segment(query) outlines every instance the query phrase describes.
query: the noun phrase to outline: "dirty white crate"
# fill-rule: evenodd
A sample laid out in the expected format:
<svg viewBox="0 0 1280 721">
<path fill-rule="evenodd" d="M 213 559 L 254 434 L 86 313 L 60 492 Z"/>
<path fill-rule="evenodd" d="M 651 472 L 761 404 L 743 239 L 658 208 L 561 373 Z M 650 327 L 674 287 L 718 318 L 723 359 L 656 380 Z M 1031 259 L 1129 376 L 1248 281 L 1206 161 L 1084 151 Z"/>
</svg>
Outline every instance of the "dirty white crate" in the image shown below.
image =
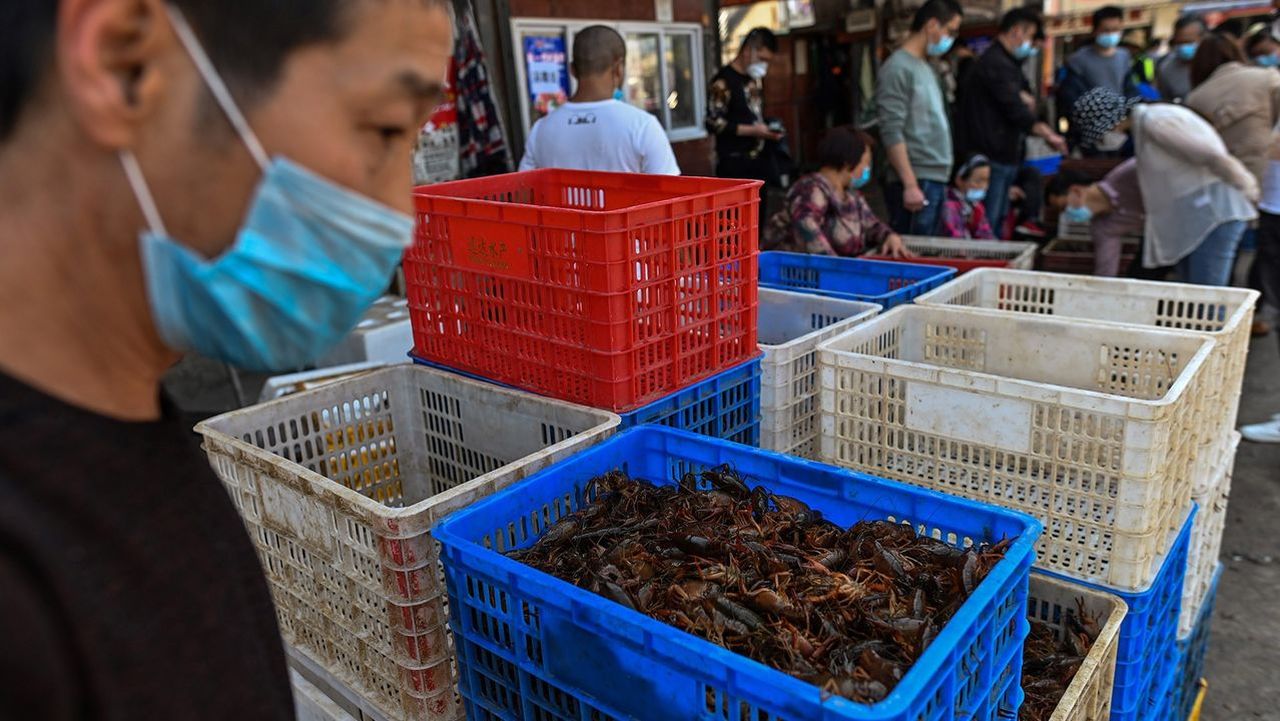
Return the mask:
<svg viewBox="0 0 1280 721">
<path fill-rule="evenodd" d="M 1212 339 L 1202 334 L 971 309 L 911 305 L 882 314 L 818 346 L 822 383 L 822 461 L 1023 511 L 1037 517 L 1046 527 L 1037 547 L 1037 567 L 1125 591 L 1145 588 L 1155 577 L 1167 532 L 1179 527 L 1191 504 L 1192 466 L 1203 409 L 1206 365 L 1214 348 Z"/>
<path fill-rule="evenodd" d="M 960 239 L 926 236 L 903 236 L 904 246 L 921 257 L 933 259 L 945 259 L 950 258 L 973 261 L 1001 261 L 1007 263 L 1007 268 L 1033 270 L 1038 246 L 1035 242 Z"/>
<path fill-rule="evenodd" d="M 378 362 L 364 362 L 274 376 L 265 380 L 257 402 L 262 403 L 329 384 L 349 379 L 358 375 L 386 367 L 388 363 Z M 411 360 L 406 356 L 403 362 L 407 364 Z"/>
<path fill-rule="evenodd" d="M 1221 457 L 1213 473 L 1211 482 L 1193 496 L 1199 508 L 1193 527 L 1188 556 L 1188 566 L 1181 605 L 1178 637 L 1183 638 L 1190 635 L 1200 614 L 1201 607 L 1208 593 L 1219 561 L 1236 452 L 1241 437 L 1238 432 L 1233 432 L 1229 445 L 1230 450 Z"/>
<path fill-rule="evenodd" d="M 758 343 L 763 353 L 761 361 L 761 448 L 816 460 L 820 427 L 817 347 L 820 342 L 851 328 L 880 312 L 880 305 L 783 290 L 760 288 L 759 293 Z"/>
<path fill-rule="evenodd" d="M 978 269 L 917 298 L 917 304 L 937 306 L 967 306 L 1015 312 L 1061 316 L 1097 321 L 1203 332 L 1212 335 L 1217 345 L 1208 376 L 1212 380 L 1210 409 L 1218 417 L 1198 443 L 1207 446 L 1196 453 L 1200 477 L 1209 474 L 1234 430 L 1249 344 L 1254 308 L 1260 293 L 1246 289 L 994 269 Z"/>
<path fill-rule="evenodd" d="M 1120 627 L 1128 611 L 1126 603 L 1119 597 L 1036 573 L 1030 575 L 1028 598 L 1028 619 L 1046 624 L 1056 632 L 1059 642 L 1068 631 L 1067 614 L 1085 614 L 1097 620 L 1099 634 L 1048 721 L 1107 721 L 1110 716 L 1114 675 L 1117 659 Z"/>
<path fill-rule="evenodd" d="M 357 324 L 355 328 L 317 363 L 317 367 L 324 367 L 369 362 L 396 363 L 405 362 L 413 345 L 412 329 L 406 299 L 394 296 L 384 296 L 372 305 Z"/>
<path fill-rule="evenodd" d="M 443 516 L 608 437 L 620 422 L 617 415 L 470 380 L 452 374 L 409 365 L 389 368 L 211 419 L 197 426 L 214 469 L 229 490 L 258 549 L 272 591 L 285 642 L 311 656 L 338 680 L 354 689 L 390 719 L 452 719 L 458 711 L 452 643 L 446 628 L 445 592 L 430 527 Z"/>
</svg>

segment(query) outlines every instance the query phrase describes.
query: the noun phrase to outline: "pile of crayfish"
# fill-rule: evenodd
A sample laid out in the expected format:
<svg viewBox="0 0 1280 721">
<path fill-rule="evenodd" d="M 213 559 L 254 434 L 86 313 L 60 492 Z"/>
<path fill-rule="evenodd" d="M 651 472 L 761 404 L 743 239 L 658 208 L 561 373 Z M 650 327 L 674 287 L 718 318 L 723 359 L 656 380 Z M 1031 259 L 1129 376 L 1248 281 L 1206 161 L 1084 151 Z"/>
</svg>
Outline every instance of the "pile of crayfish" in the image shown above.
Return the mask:
<svg viewBox="0 0 1280 721">
<path fill-rule="evenodd" d="M 1003 556 L 1008 542 L 962 549 L 916 533 L 911 526 L 887 521 L 860 522 L 845 530 L 799 500 L 752 487 L 730 467 L 724 466 L 684 476 L 677 485 L 657 486 L 633 480 L 618 470 L 591 480 L 585 492 L 589 502 L 551 527 L 534 546 L 511 554 L 520 562 L 820 687 L 824 695 L 836 695 L 867 704 L 884 699 L 971 593 Z"/>
<path fill-rule="evenodd" d="M 1019 721 L 1047 721 L 1053 714 L 1100 632 L 1099 620 L 1086 613 L 1081 603 L 1077 600 L 1077 610 L 1064 613 L 1061 637 L 1052 625 L 1036 620 L 1031 620 L 1031 630 L 1025 642 L 1022 682 L 1025 697 L 1019 712 Z"/>
</svg>

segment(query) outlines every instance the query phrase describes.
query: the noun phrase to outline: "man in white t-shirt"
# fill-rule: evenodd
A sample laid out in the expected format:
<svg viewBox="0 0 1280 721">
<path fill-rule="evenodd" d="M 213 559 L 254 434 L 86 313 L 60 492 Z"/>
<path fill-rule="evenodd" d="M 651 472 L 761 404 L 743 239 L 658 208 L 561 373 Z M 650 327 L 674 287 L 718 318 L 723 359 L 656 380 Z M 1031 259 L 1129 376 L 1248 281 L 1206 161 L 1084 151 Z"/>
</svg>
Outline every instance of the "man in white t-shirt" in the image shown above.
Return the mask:
<svg viewBox="0 0 1280 721">
<path fill-rule="evenodd" d="M 680 171 L 665 132 L 654 116 L 621 100 L 621 89 L 625 76 L 625 41 L 614 29 L 598 24 L 584 29 L 575 36 L 571 69 L 577 81 L 577 90 L 568 102 L 537 122 L 528 137 L 520 169 L 559 168 L 653 174 L 679 175 Z"/>
</svg>

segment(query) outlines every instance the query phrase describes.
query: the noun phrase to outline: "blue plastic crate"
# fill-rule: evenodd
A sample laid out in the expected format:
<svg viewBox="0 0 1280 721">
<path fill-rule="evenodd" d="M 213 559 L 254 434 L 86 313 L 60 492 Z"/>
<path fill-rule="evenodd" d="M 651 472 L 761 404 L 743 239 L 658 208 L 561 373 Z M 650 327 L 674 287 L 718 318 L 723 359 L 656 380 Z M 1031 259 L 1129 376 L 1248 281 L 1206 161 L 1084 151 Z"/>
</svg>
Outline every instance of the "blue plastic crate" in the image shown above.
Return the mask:
<svg viewBox="0 0 1280 721">
<path fill-rule="evenodd" d="M 1192 527 L 1197 509 L 1194 504 L 1181 529 L 1173 539 L 1159 571 L 1151 586 L 1140 592 L 1124 592 L 1097 585 L 1084 583 L 1056 573 L 1039 571 L 1064 580 L 1115 595 L 1125 601 L 1129 608 L 1120 630 L 1112 698 L 1112 721 L 1145 721 L 1151 717 L 1159 699 L 1167 696 L 1168 678 L 1176 675 L 1178 657 L 1176 641 L 1183 585 L 1185 579 Z"/>
<path fill-rule="evenodd" d="M 759 255 L 759 280 L 761 286 L 815 293 L 835 297 L 880 304 L 887 311 L 939 286 L 956 275 L 955 268 L 928 265 L 770 251 Z"/>
<path fill-rule="evenodd" d="M 1044 176 L 1049 176 L 1056 175 L 1060 168 L 1062 160 L 1062 155 L 1054 154 L 1035 159 L 1029 159 L 1023 162 L 1025 167 L 1032 168 L 1039 172 Z"/>
<path fill-rule="evenodd" d="M 1179 656 L 1180 672 L 1175 691 L 1176 707 L 1180 713 L 1177 717 L 1180 721 L 1188 720 L 1199 689 L 1199 682 L 1204 676 L 1205 663 L 1211 631 L 1213 611 L 1224 566 L 1219 563 L 1192 631 L 1187 637 L 1178 639 L 1177 643 Z"/>
<path fill-rule="evenodd" d="M 760 439 L 761 360 L 757 358 L 730 369 L 627 413 L 619 414 L 621 418 L 620 430 L 643 424 L 661 425 L 758 447 Z M 410 355 L 416 364 L 458 374 L 472 379 L 490 383 L 494 381 Z"/>
<path fill-rule="evenodd" d="M 788 456 L 662 427 L 642 426 L 623 433 L 450 516 L 436 527 L 450 598 L 451 625 L 459 658 L 460 686 L 471 719 L 579 721 L 585 719 L 748 719 L 752 721 L 870 719 L 897 721 L 946 720 L 986 721 L 996 718 L 1000 704 L 1019 706 L 1023 640 L 1029 628 L 1025 613 L 1028 577 L 1041 524 L 1030 516 Z M 727 464 L 771 491 L 800 498 L 839 525 L 881 519 L 915 523 L 918 530 L 955 544 L 1015 538 L 1009 550 L 885 700 L 872 706 L 824 695 L 815 687 L 518 563 L 503 552 L 530 546 L 559 518 L 581 507 L 589 479 L 618 468 L 635 478 L 670 485 L 685 472 Z"/>
</svg>

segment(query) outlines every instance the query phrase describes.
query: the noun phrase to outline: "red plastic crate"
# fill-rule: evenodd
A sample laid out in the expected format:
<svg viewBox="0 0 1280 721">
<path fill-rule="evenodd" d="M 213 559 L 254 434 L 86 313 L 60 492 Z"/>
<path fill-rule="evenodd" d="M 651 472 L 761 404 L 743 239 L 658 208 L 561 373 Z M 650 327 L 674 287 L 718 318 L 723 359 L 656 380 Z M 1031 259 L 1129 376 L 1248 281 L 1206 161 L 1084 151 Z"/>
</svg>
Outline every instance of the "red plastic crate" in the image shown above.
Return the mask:
<svg viewBox="0 0 1280 721">
<path fill-rule="evenodd" d="M 549 169 L 420 187 L 415 191 L 416 239 L 404 262 L 416 353 L 420 358 L 548 396 L 623 413 L 757 356 L 758 181 L 639 175 Z"/>
</svg>

